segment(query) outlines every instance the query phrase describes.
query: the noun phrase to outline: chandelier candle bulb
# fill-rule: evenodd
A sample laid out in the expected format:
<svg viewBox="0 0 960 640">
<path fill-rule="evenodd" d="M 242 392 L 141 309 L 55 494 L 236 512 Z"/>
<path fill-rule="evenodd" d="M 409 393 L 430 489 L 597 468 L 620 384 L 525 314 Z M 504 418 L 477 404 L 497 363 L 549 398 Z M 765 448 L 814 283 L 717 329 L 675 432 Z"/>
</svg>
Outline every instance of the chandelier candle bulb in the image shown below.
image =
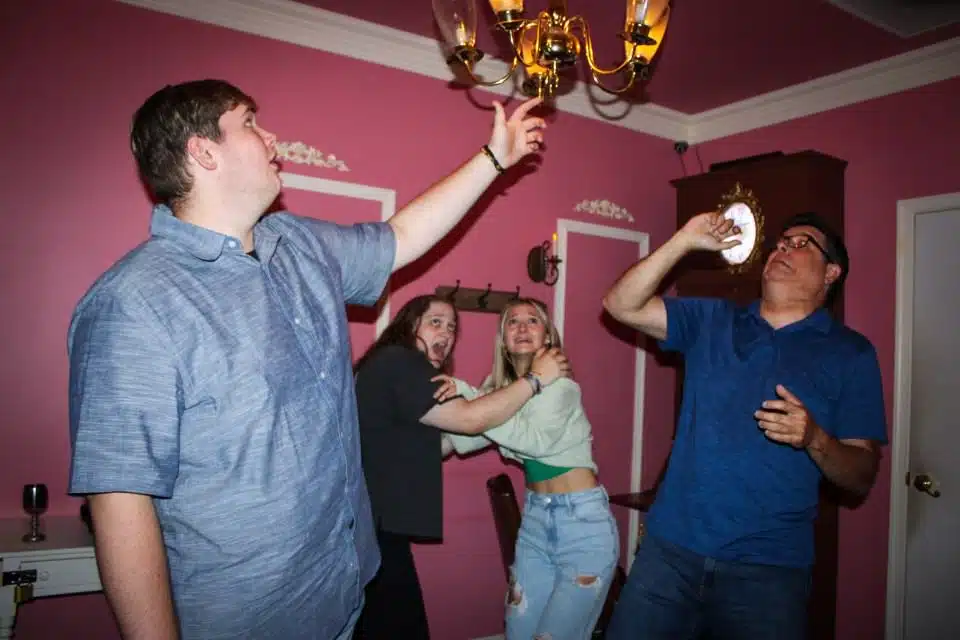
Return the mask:
<svg viewBox="0 0 960 640">
<path fill-rule="evenodd" d="M 489 3 L 492 9 L 495 13 L 510 12 L 523 12 L 524 8 L 524 4 L 523 0 L 489 0 Z"/>
<path fill-rule="evenodd" d="M 456 51 L 464 49 L 473 49 L 475 45 L 477 22 L 474 0 L 433 0 L 432 4 L 434 16 L 445 42 Z"/>
<path fill-rule="evenodd" d="M 634 20 L 637 24 L 645 24 L 646 17 L 648 8 L 648 4 L 649 0 L 643 0 L 643 1 L 635 5 Z"/>
<path fill-rule="evenodd" d="M 625 0 L 626 17 L 624 29 L 613 35 L 625 41 L 624 59 L 614 67 L 600 67 L 595 58 L 593 37 L 586 16 L 568 14 L 566 0 L 549 0 L 547 8 L 528 18 L 524 17 L 524 2 L 520 0 L 489 0 L 489 5 L 496 17 L 499 37 L 508 39 L 512 54 L 509 70 L 500 78 L 488 80 L 475 73 L 476 64 L 484 55 L 476 46 L 476 12 L 474 0 L 432 0 L 433 12 L 444 38 L 453 51 L 447 62 L 461 67 L 475 85 L 488 87 L 503 84 L 521 68 L 521 89 L 526 95 L 549 99 L 557 93 L 563 79 L 576 83 L 579 72 L 576 67 L 583 66 L 591 82 L 605 92 L 616 95 L 623 94 L 647 78 L 651 69 L 650 65 L 664 37 L 669 14 L 670 0 Z"/>
</svg>

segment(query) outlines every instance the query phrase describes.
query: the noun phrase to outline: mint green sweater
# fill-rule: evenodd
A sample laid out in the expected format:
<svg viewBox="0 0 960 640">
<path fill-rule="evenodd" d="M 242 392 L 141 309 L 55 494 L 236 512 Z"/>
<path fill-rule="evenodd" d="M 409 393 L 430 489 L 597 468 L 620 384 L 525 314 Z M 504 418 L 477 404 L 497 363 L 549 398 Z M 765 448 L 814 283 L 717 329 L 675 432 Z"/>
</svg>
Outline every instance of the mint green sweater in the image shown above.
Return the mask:
<svg viewBox="0 0 960 640">
<path fill-rule="evenodd" d="M 544 388 L 540 394 L 532 398 L 513 416 L 503 424 L 488 430 L 478 436 L 467 436 L 450 433 L 445 434 L 452 442 L 457 453 L 462 455 L 496 444 L 504 457 L 522 462 L 526 459 L 536 459 L 545 464 L 560 467 L 576 467 L 589 468 L 596 472 L 597 468 L 592 456 L 592 430 L 583 408 L 580 386 L 570 378 L 561 378 Z M 457 391 L 467 400 L 475 398 L 482 393 L 464 381 L 456 379 Z"/>
</svg>

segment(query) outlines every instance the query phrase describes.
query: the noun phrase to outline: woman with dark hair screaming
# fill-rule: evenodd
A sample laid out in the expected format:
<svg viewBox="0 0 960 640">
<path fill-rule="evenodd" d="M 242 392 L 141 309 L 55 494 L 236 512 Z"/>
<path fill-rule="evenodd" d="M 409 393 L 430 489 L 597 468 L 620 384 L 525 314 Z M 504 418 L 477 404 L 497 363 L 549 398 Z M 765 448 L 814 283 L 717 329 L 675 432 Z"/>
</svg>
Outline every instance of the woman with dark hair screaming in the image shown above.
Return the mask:
<svg viewBox="0 0 960 640">
<path fill-rule="evenodd" d="M 530 375 L 471 401 L 458 396 L 445 400 L 442 373 L 446 374 L 458 333 L 457 312 L 449 300 L 425 294 L 408 301 L 356 366 L 356 384 L 363 464 L 381 555 L 381 568 L 366 590 L 366 603 L 354 637 L 372 640 L 382 638 L 429 639 L 427 618 L 410 544 L 418 540 L 436 540 L 442 538 L 442 430 L 472 436 L 505 422 L 540 390 L 568 373 L 568 364 L 559 349 L 542 349 L 531 362 Z"/>
</svg>

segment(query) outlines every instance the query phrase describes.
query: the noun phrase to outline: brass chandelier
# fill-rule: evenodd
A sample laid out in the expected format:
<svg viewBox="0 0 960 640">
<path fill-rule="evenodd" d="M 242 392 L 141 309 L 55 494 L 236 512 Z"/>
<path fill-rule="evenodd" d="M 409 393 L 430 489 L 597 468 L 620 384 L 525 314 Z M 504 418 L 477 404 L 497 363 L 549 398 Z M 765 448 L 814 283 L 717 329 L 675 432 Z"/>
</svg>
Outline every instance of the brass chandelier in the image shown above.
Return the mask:
<svg viewBox="0 0 960 640">
<path fill-rule="evenodd" d="M 448 61 L 452 64 L 461 64 L 475 84 L 483 86 L 496 86 L 508 80 L 520 66 L 526 74 L 520 88 L 528 96 L 550 97 L 556 92 L 563 72 L 575 66 L 583 50 L 593 83 L 608 93 L 620 94 L 629 90 L 638 79 L 646 79 L 653 59 L 666 31 L 670 10 L 670 0 L 627 0 L 624 30 L 617 35 L 624 41 L 624 60 L 613 68 L 602 68 L 595 62 L 592 37 L 586 17 L 568 15 L 566 0 L 548 0 L 548 7 L 533 18 L 524 18 L 524 0 L 488 0 L 497 18 L 497 28 L 507 33 L 514 54 L 509 69 L 503 77 L 488 82 L 474 74 L 474 68 L 484 55 L 476 46 L 477 18 L 475 0 L 432 0 L 434 15 L 445 41 L 452 51 Z M 610 77 L 619 78 L 619 84 L 610 87 Z"/>
</svg>

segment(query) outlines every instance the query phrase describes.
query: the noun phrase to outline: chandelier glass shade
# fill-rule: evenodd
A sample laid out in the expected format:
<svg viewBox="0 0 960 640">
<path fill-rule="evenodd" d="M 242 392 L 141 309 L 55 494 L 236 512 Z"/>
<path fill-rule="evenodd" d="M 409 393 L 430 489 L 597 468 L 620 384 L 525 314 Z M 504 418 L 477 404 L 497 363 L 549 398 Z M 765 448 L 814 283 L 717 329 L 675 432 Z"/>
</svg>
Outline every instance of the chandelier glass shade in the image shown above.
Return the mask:
<svg viewBox="0 0 960 640">
<path fill-rule="evenodd" d="M 583 58 L 594 84 L 608 93 L 619 94 L 628 91 L 636 82 L 647 78 L 650 66 L 665 36 L 670 12 L 670 0 L 626 0 L 624 29 L 616 35 L 624 42 L 624 58 L 615 67 L 603 68 L 596 63 L 592 36 L 586 17 L 568 14 L 567 0 L 548 0 L 548 7 L 527 19 L 523 0 L 487 0 L 496 17 L 497 30 L 506 33 L 513 54 L 509 69 L 502 77 L 487 81 L 475 73 L 475 68 L 484 55 L 476 46 L 477 14 L 475 0 L 432 0 L 434 16 L 444 39 L 451 52 L 448 61 L 463 67 L 474 84 L 482 86 L 494 86 L 504 83 L 522 68 L 524 76 L 521 85 L 523 92 L 530 96 L 551 97 L 557 90 L 561 77 Z"/>
</svg>

